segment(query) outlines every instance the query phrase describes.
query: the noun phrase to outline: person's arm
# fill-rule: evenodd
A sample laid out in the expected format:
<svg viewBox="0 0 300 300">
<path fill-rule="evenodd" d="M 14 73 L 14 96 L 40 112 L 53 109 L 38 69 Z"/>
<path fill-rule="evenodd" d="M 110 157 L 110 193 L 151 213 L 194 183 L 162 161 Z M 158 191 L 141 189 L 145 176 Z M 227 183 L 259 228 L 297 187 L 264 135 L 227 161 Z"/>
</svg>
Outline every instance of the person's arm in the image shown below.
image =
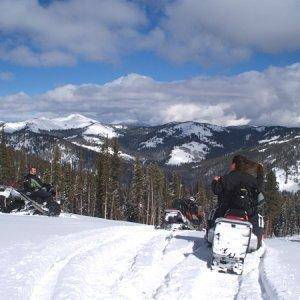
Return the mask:
<svg viewBox="0 0 300 300">
<path fill-rule="evenodd" d="M 30 176 L 29 181 L 29 185 L 30 189 L 33 189 L 31 190 L 36 191 L 42 188 L 43 187 L 38 177 L 36 176 Z"/>
<path fill-rule="evenodd" d="M 36 176 L 36 179 L 38 183 L 41 187 L 42 188 L 47 186 L 47 184 L 45 184 L 39 176 Z"/>
<path fill-rule="evenodd" d="M 212 190 L 215 195 L 219 195 L 222 194 L 222 193 L 224 189 L 224 184 L 223 180 L 224 181 L 223 177 L 218 177 L 218 176 L 214 178 L 211 185 Z"/>
<path fill-rule="evenodd" d="M 27 190 L 31 189 L 30 180 L 31 179 L 26 176 L 24 179 L 23 184 L 24 189 Z"/>
</svg>

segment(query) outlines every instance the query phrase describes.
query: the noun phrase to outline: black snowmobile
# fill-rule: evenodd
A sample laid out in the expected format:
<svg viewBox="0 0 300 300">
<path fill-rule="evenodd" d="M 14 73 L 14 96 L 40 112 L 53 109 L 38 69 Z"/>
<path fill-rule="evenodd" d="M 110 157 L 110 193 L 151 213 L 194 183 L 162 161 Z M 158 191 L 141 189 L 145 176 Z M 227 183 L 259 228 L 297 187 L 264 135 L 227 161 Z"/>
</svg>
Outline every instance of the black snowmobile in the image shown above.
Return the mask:
<svg viewBox="0 0 300 300">
<path fill-rule="evenodd" d="M 168 230 L 176 230 L 181 229 L 185 230 L 187 229 L 191 230 L 195 230 L 199 229 L 201 224 L 203 220 L 202 210 L 195 201 L 194 197 L 183 199 L 176 199 L 173 203 L 171 208 L 165 210 L 163 223 L 161 227 Z"/>
<path fill-rule="evenodd" d="M 59 216 L 61 212 L 61 203 L 58 202 L 52 197 L 46 201 L 43 201 L 43 199 L 33 199 L 30 192 L 27 192 L 23 190 L 17 190 L 16 188 L 9 186 L 5 186 L 1 185 L 0 188 L 0 212 L 5 213 L 17 213 L 31 215 L 40 214 L 38 215 L 53 216 Z"/>
</svg>

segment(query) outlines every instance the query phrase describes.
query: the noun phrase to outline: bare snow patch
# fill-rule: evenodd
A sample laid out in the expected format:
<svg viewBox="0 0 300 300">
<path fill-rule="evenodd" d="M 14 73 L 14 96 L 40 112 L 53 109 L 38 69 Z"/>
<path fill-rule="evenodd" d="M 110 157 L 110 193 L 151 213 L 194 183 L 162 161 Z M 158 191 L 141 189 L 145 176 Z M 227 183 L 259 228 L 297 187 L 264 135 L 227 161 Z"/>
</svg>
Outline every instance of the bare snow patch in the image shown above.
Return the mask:
<svg viewBox="0 0 300 300">
<path fill-rule="evenodd" d="M 153 137 L 145 142 L 143 142 L 139 145 L 141 145 L 140 148 L 154 148 L 158 146 L 159 144 L 163 144 L 163 138 L 159 138 L 155 136 L 156 137 Z"/>
<path fill-rule="evenodd" d="M 86 135 L 99 135 L 103 137 L 106 137 L 110 139 L 118 136 L 118 135 L 114 130 L 112 127 L 106 126 L 99 123 L 94 123 L 87 128 L 84 133 Z"/>
<path fill-rule="evenodd" d="M 77 146 L 82 147 L 95 152 L 100 153 L 101 149 L 101 147 L 97 146 L 81 144 L 77 142 L 73 142 L 71 143 Z M 128 161 L 130 160 L 134 160 L 134 158 L 132 156 L 121 151 L 119 151 L 118 155 L 123 159 Z M 108 151 L 111 154 L 113 154 L 113 149 L 111 148 L 109 148 Z"/>
<path fill-rule="evenodd" d="M 197 124 L 193 122 L 186 122 L 184 123 L 178 124 L 172 127 L 165 129 L 160 130 L 161 133 L 166 133 L 168 137 L 169 136 L 173 136 L 188 137 L 192 135 L 196 135 L 200 138 L 206 137 L 210 137 L 213 135 L 212 134 L 211 130 L 202 124 Z"/>
<path fill-rule="evenodd" d="M 195 142 L 189 142 L 191 143 L 186 143 L 180 146 L 175 146 L 171 153 L 171 157 L 167 163 L 169 165 L 180 165 L 182 164 L 195 162 L 203 160 L 208 152 L 208 148 L 207 145 Z"/>
<path fill-rule="evenodd" d="M 6 122 L 8 123 L 4 123 L 3 126 L 4 131 L 8 133 L 12 133 L 16 131 L 19 131 L 25 128 L 26 126 L 26 122 L 16 122 L 14 123 L 10 122 Z"/>
<path fill-rule="evenodd" d="M 278 140 L 280 137 L 279 135 L 275 136 L 274 136 L 270 138 L 258 141 L 259 144 L 268 143 Z"/>
</svg>

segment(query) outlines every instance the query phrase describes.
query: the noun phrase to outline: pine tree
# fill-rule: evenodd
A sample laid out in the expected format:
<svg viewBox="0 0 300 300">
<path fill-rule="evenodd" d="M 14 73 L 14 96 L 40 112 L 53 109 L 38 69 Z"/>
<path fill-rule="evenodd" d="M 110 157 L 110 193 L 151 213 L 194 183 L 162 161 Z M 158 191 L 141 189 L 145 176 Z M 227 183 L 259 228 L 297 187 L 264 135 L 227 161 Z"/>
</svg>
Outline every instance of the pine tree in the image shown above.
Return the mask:
<svg viewBox="0 0 300 300">
<path fill-rule="evenodd" d="M 104 196 L 104 203 L 103 216 L 105 219 L 109 218 L 111 209 L 111 168 L 110 163 L 111 165 L 111 159 L 109 151 L 109 143 L 108 138 L 107 138 L 104 144 L 103 149 L 103 159 L 102 166 L 103 164 L 102 177 L 102 181 Z"/>
<path fill-rule="evenodd" d="M 62 196 L 64 200 L 64 210 L 67 211 L 75 212 L 73 206 L 75 202 L 75 190 L 74 177 L 72 167 L 70 163 L 66 164 L 65 168 L 63 184 L 63 194 Z"/>
<path fill-rule="evenodd" d="M 0 183 L 7 184 L 12 184 L 15 175 L 14 164 L 11 158 L 12 153 L 11 155 L 10 149 L 6 146 L 6 138 L 4 130 L 3 126 L 0 132 Z"/>
<path fill-rule="evenodd" d="M 111 170 L 110 165 L 111 161 L 109 151 L 108 143 L 108 139 L 106 139 L 102 146 L 98 157 L 96 175 L 96 195 L 95 212 L 95 216 L 99 217 L 108 218 L 110 215 L 110 205 L 109 201 L 111 197 Z"/>
<path fill-rule="evenodd" d="M 201 177 L 198 181 L 197 185 L 196 200 L 197 204 L 199 205 L 199 209 L 202 211 L 204 220 L 203 221 L 203 226 L 206 226 L 206 221 L 207 223 L 206 216 L 208 216 L 211 210 L 211 200 L 206 190 L 203 179 Z"/>
<path fill-rule="evenodd" d="M 27 158 L 26 152 L 25 154 L 23 151 L 21 151 L 18 166 L 16 176 L 16 182 L 17 182 L 19 186 L 21 186 L 27 168 L 26 164 Z"/>
<path fill-rule="evenodd" d="M 137 222 L 143 222 L 144 202 L 144 175 L 142 166 L 141 162 L 137 156 L 134 163 L 133 177 L 131 185 L 131 201 L 133 208 L 134 211 L 133 216 L 133 220 Z"/>
<path fill-rule="evenodd" d="M 61 152 L 58 144 L 56 144 L 53 149 L 53 153 L 52 166 L 52 182 L 56 191 L 57 198 L 58 196 L 59 191 L 62 184 L 62 173 L 61 156 Z"/>
<path fill-rule="evenodd" d="M 163 211 L 165 207 L 164 201 L 165 191 L 165 179 L 163 171 L 156 165 L 154 169 L 155 192 L 155 207 L 154 214 L 155 212 L 153 225 L 161 225 L 163 216 Z"/>
<path fill-rule="evenodd" d="M 102 152 L 103 151 L 100 151 L 97 161 L 97 166 L 95 176 L 96 197 L 95 206 L 95 216 L 98 217 L 103 217 L 103 213 L 104 199 L 105 195 L 104 194 L 104 190 L 102 181 L 103 173 L 103 166 L 104 156 Z"/>
<path fill-rule="evenodd" d="M 279 216 L 282 203 L 282 199 L 279 192 L 279 188 L 278 185 L 274 171 L 271 170 L 267 175 L 266 178 L 265 195 L 266 193 L 266 205 L 265 209 L 266 211 L 267 229 L 266 231 L 269 236 L 273 234 L 274 234 L 274 230 L 275 222 L 276 218 Z"/>
<path fill-rule="evenodd" d="M 145 201 L 146 199 L 145 210 L 144 223 L 147 224 L 151 224 L 151 212 L 154 200 L 153 189 L 152 169 L 153 167 L 151 163 L 147 168 L 146 171 L 145 178 L 145 182 L 144 182 L 146 194 Z"/>
<path fill-rule="evenodd" d="M 110 219 L 124 219 L 123 209 L 123 205 L 121 201 L 120 192 L 120 182 L 121 164 L 121 160 L 119 154 L 119 146 L 116 138 L 115 137 L 112 141 L 112 147 L 113 153 L 111 159 L 111 190 L 112 188 L 111 195 L 111 204 Z"/>
<path fill-rule="evenodd" d="M 180 174 L 178 173 L 174 173 L 173 176 L 174 193 L 174 198 L 177 199 L 181 199 L 183 196 L 183 187 Z"/>
<path fill-rule="evenodd" d="M 83 196 L 84 198 L 85 188 L 84 190 L 85 184 L 84 164 L 83 160 L 82 155 L 81 153 L 79 159 L 77 173 L 75 181 L 75 200 L 73 204 L 73 208 L 75 211 L 77 213 L 82 215 L 83 213 L 84 206 L 83 202 L 84 202 Z"/>
</svg>

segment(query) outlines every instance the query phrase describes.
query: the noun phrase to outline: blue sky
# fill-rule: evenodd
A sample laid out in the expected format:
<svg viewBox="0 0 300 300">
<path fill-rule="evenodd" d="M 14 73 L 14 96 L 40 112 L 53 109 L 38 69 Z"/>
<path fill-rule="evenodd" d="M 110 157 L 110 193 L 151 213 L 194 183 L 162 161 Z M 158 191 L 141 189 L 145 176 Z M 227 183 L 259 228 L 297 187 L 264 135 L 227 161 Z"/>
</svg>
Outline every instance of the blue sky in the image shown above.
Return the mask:
<svg viewBox="0 0 300 300">
<path fill-rule="evenodd" d="M 103 85 L 123 76 L 135 73 L 148 77 L 156 82 L 173 83 L 179 80 L 189 85 L 196 78 L 209 76 L 211 82 L 232 82 L 232 91 L 244 72 L 258 71 L 247 83 L 244 91 L 238 91 L 243 99 L 243 93 L 249 93 L 249 86 L 255 90 L 252 84 L 254 76 L 262 95 L 268 95 L 269 99 L 264 100 L 264 110 L 275 105 L 287 111 L 285 121 L 278 120 L 277 115 L 266 122 L 293 125 L 300 125 L 300 120 L 288 114 L 288 110 L 299 112 L 299 99 L 294 95 L 298 89 L 297 77 L 293 72 L 293 90 L 286 90 L 287 83 L 279 90 L 273 72 L 287 80 L 287 74 L 296 68 L 289 67 L 300 62 L 300 2 L 295 0 L 266 0 L 246 2 L 207 0 L 73 0 L 18 0 L 14 1 L 0 0 L 0 105 L 7 108 L 2 111 L 3 118 L 11 120 L 21 118 L 7 113 L 8 102 L 17 97 L 24 106 L 19 111 L 27 117 L 39 115 L 43 112 L 37 109 L 29 111 L 26 103 L 36 103 L 41 107 L 47 107 L 45 114 L 55 115 L 50 103 L 57 103 L 57 89 L 72 84 L 75 89 L 73 103 L 82 84 L 95 84 L 100 90 Z M 217 105 L 222 108 L 220 120 L 203 116 L 201 113 L 191 114 L 190 118 L 200 121 L 203 119 L 221 124 L 260 123 L 263 115 L 254 118 L 255 112 L 248 115 L 243 113 L 249 104 L 246 100 L 244 109 L 224 94 L 219 96 L 219 102 L 209 97 L 203 97 L 199 88 L 199 94 L 192 97 L 181 91 L 172 97 L 177 101 L 166 102 L 164 107 L 180 105 L 182 101 L 209 111 Z M 163 116 L 159 119 L 146 115 L 144 120 L 136 116 L 122 116 L 120 121 L 130 120 L 149 123 L 172 121 L 172 117 Z M 121 115 L 102 116 L 101 110 L 105 105 L 100 95 L 98 101 L 98 112 L 95 116 L 108 122 L 119 120 Z M 128 109 L 136 110 L 139 115 L 139 106 L 142 101 L 146 108 L 148 99 L 141 95 L 138 103 L 126 102 Z M 89 111 L 88 104 L 81 112 L 80 107 L 74 106 L 79 112 L 94 115 L 94 108 Z M 253 91 L 253 101 L 259 101 Z M 70 108 L 59 113 L 73 112 Z M 115 99 L 117 107 L 122 99 Z M 286 106 L 279 106 L 279 98 Z M 136 88 L 135 84 L 141 80 L 129 83 Z M 216 92 L 212 84 L 211 92 Z M 206 82 L 203 78 L 200 86 Z"/>
<path fill-rule="evenodd" d="M 14 74 L 14 79 L 7 81 L 0 81 L 0 96 L 21 91 L 31 94 L 41 93 L 58 86 L 70 83 L 74 84 L 91 83 L 95 83 L 102 84 L 131 73 L 137 73 L 149 76 L 159 81 L 168 81 L 189 79 L 196 76 L 203 75 L 213 76 L 216 75 L 233 75 L 252 70 L 262 71 L 270 66 L 286 66 L 300 61 L 300 52 L 290 53 L 284 53 L 276 55 L 269 55 L 258 53 L 249 59 L 245 61 L 232 65 L 221 65 L 206 67 L 193 63 L 187 63 L 182 65 L 178 65 L 167 61 L 150 52 L 145 52 L 127 56 L 118 64 L 113 64 L 98 62 L 81 62 L 74 66 L 66 67 L 62 66 L 58 67 L 27 67 L 21 66 L 11 63 L 0 61 L 0 70 L 5 70 Z"/>
</svg>

